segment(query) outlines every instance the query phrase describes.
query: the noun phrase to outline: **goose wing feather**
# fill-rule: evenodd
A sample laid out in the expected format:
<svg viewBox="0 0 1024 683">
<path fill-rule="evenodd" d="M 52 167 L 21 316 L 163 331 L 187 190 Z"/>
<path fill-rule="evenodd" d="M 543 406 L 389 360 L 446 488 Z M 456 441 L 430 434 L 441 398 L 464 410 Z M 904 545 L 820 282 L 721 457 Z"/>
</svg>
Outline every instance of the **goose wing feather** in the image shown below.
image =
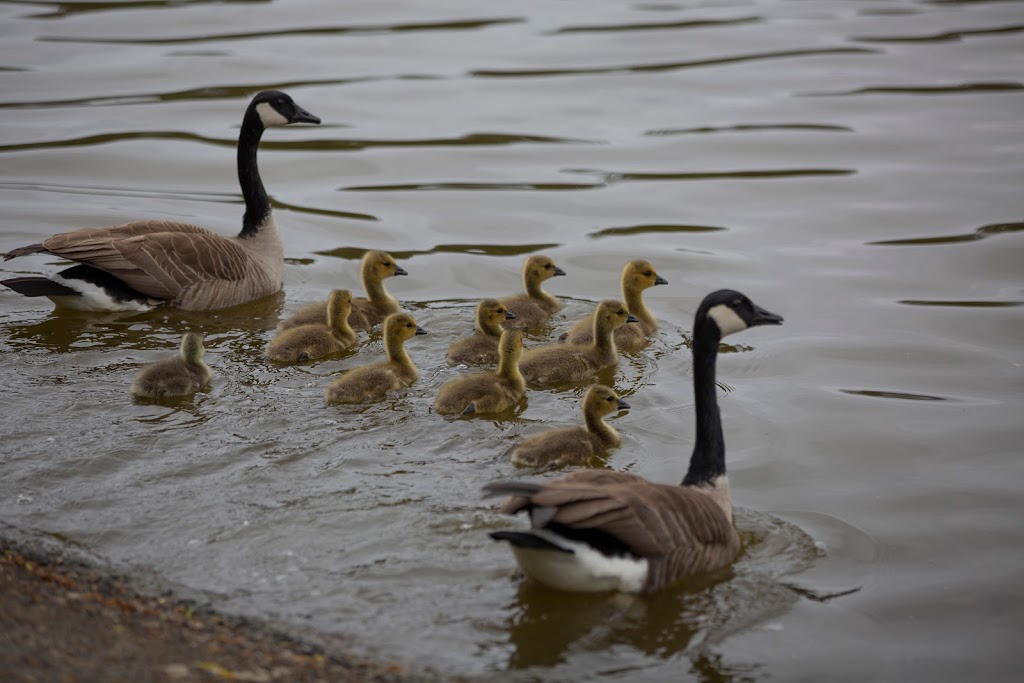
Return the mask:
<svg viewBox="0 0 1024 683">
<path fill-rule="evenodd" d="M 186 289 L 201 282 L 215 280 L 239 281 L 247 276 L 253 265 L 250 254 L 234 241 L 198 226 L 166 221 L 142 221 L 117 226 L 57 234 L 41 243 L 47 252 L 101 269 L 120 279 L 139 292 L 159 299 L 175 299 Z"/>
</svg>

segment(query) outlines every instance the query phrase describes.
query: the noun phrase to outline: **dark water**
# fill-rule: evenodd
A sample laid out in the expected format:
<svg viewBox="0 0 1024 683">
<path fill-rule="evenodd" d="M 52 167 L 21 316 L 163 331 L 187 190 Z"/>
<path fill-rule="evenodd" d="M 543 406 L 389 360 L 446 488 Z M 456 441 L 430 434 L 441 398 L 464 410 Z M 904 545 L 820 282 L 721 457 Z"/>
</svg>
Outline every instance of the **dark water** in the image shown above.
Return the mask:
<svg viewBox="0 0 1024 683">
<path fill-rule="evenodd" d="M 268 131 L 259 160 L 286 239 L 286 294 L 233 311 L 207 314 L 154 313 L 128 318 L 54 316 L 48 303 L 1 292 L 0 518 L 61 535 L 125 563 L 157 567 L 172 580 L 218 592 L 231 610 L 277 615 L 355 637 L 362 648 L 453 673 L 569 681 L 1016 680 L 1024 621 L 1022 464 L 1024 367 L 1024 5 L 1015 2 L 797 1 L 666 3 L 595 2 L 307 2 L 0 2 L 0 251 L 29 244 L 59 230 L 151 217 L 189 220 L 234 234 L 242 216 L 232 151 L 243 108 L 253 91 L 282 87 L 325 122 L 321 127 Z M 667 482 L 680 480 L 693 439 L 687 331 L 701 296 L 722 286 L 738 289 L 787 319 L 784 327 L 752 330 L 732 338 L 719 370 L 731 479 L 747 550 L 729 576 L 686 584 L 648 600 L 554 595 L 515 580 L 511 555 L 485 535 L 507 525 L 477 494 L 484 481 L 519 474 L 502 454 L 519 437 L 578 420 L 578 392 L 530 392 L 528 408 L 513 421 L 444 421 L 426 412 L 440 383 L 462 372 L 443 363 L 447 341 L 468 328 L 476 299 L 515 291 L 523 256 L 542 250 L 570 274 L 548 286 L 570 302 L 552 332 L 617 290 L 617 274 L 626 258 L 647 257 L 671 284 L 648 291 L 647 300 L 663 324 L 652 346 L 607 376 L 634 407 L 614 421 L 625 441 L 607 465 Z M 388 249 L 411 274 L 388 285 L 431 334 L 408 342 L 422 378 L 408 393 L 379 405 L 352 409 L 324 407 L 322 390 L 335 371 L 382 352 L 379 337 L 364 338 L 357 355 L 300 368 L 270 365 L 260 355 L 281 315 L 337 286 L 358 287 L 357 259 L 367 248 Z M 214 390 L 172 405 L 133 403 L 127 389 L 138 366 L 169 353 L 186 328 L 206 333 Z M 2 264 L 0 276 L 54 271 L 57 259 L 38 256 Z"/>
</svg>

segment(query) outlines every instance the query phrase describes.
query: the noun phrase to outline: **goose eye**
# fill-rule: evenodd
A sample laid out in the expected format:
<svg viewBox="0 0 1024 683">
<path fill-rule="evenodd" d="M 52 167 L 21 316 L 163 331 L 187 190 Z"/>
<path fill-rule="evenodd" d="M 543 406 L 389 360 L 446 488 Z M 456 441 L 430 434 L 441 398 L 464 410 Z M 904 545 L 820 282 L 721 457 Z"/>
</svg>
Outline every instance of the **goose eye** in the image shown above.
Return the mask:
<svg viewBox="0 0 1024 683">
<path fill-rule="evenodd" d="M 732 307 L 737 308 L 741 307 L 743 303 L 742 299 L 737 299 L 732 302 Z"/>
</svg>

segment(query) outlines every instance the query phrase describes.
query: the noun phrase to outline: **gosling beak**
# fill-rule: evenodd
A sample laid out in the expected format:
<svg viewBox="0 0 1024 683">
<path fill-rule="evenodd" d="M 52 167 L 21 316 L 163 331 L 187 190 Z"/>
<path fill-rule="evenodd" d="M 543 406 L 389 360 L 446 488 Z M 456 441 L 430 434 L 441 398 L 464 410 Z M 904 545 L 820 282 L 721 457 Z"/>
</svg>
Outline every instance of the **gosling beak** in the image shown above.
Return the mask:
<svg viewBox="0 0 1024 683">
<path fill-rule="evenodd" d="M 306 123 L 319 124 L 321 123 L 321 119 L 311 113 L 296 105 L 296 110 L 294 115 L 292 116 L 291 123 Z"/>
<path fill-rule="evenodd" d="M 553 276 L 565 276 L 566 274 L 562 269 L 556 266 L 555 265 Z"/>
<path fill-rule="evenodd" d="M 619 410 L 623 410 L 630 409 L 631 407 L 628 403 L 621 399 L 619 399 L 617 403 L 617 407 Z"/>
<path fill-rule="evenodd" d="M 428 333 L 426 330 L 421 327 L 417 326 L 416 330 L 415 335 L 424 335 Z"/>
<path fill-rule="evenodd" d="M 628 323 L 638 323 L 639 319 L 633 315 L 632 314 L 628 314 L 626 321 Z"/>
<path fill-rule="evenodd" d="M 508 320 L 514 319 L 516 318 L 515 314 L 510 311 L 506 311 L 505 315 L 505 319 Z"/>
<path fill-rule="evenodd" d="M 656 279 L 655 280 L 654 285 L 664 285 L 668 284 L 668 281 L 664 278 L 659 275 L 656 275 Z"/>
<path fill-rule="evenodd" d="M 768 311 L 754 304 L 754 317 L 749 326 L 766 325 L 781 325 L 783 321 L 783 316 Z"/>
<path fill-rule="evenodd" d="M 399 276 L 406 276 L 409 274 L 404 269 L 396 264 L 395 269 L 394 275 Z"/>
</svg>

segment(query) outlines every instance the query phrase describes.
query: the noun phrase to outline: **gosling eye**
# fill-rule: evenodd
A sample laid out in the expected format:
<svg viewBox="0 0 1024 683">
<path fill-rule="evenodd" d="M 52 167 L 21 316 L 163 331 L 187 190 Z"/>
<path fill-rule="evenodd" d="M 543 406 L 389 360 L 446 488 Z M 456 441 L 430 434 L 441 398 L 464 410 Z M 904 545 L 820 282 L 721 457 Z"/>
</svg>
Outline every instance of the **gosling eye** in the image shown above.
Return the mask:
<svg viewBox="0 0 1024 683">
<path fill-rule="evenodd" d="M 549 270 L 553 267 L 552 266 L 551 264 L 546 264 L 542 267 L 544 267 L 544 269 Z"/>
<path fill-rule="evenodd" d="M 609 402 L 611 402 L 615 401 L 614 397 L 608 397 L 606 400 Z"/>
<path fill-rule="evenodd" d="M 414 327 L 412 323 L 407 323 L 406 326 L 408 328 Z"/>
<path fill-rule="evenodd" d="M 391 267 L 392 264 L 388 261 L 384 261 L 383 264 L 384 267 Z"/>
<path fill-rule="evenodd" d="M 651 277 L 653 274 L 653 272 L 649 270 L 645 272 L 642 274 L 646 277 Z"/>
</svg>

